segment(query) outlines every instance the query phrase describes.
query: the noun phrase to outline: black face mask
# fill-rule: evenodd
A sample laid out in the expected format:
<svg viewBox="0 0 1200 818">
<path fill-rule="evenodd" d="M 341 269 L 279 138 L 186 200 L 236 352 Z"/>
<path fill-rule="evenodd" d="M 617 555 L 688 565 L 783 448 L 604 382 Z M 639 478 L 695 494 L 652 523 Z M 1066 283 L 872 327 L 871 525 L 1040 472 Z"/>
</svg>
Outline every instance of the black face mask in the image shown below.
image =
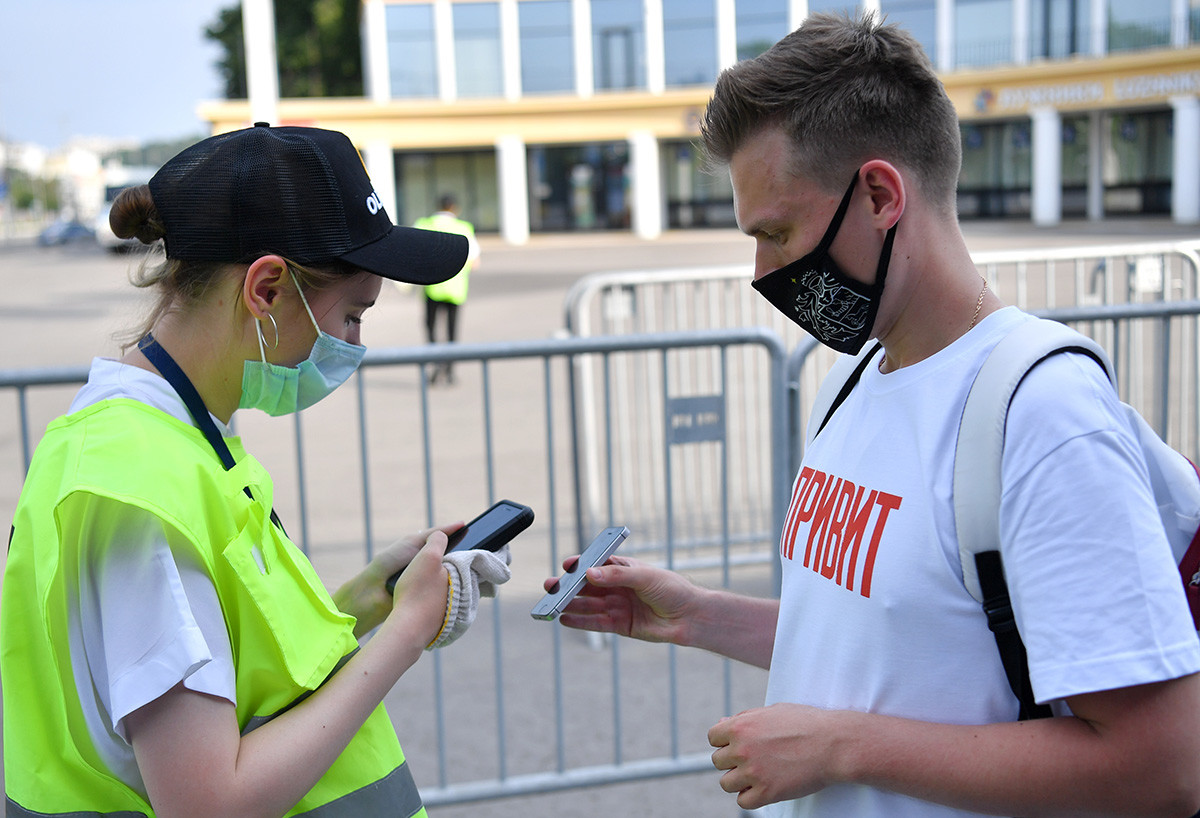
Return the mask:
<svg viewBox="0 0 1200 818">
<path fill-rule="evenodd" d="M 897 224 L 888 229 L 879 260 L 874 284 L 865 284 L 846 275 L 828 253 L 849 205 L 858 177 L 857 170 L 825 234 L 816 248 L 805 256 L 754 281 L 751 285 L 777 309 L 824 344 L 839 352 L 856 354 L 869 338 L 881 300 Z"/>
</svg>

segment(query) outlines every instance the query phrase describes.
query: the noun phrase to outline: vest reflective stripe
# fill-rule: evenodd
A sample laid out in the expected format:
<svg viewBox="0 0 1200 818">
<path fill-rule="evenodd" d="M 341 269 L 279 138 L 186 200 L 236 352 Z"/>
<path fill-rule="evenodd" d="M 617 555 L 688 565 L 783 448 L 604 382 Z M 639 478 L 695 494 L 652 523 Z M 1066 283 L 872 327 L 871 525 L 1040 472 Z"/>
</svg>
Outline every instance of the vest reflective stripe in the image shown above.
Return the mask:
<svg viewBox="0 0 1200 818">
<path fill-rule="evenodd" d="M 383 778 L 367 786 L 307 812 L 295 814 L 294 818 L 361 818 L 365 816 L 394 816 L 398 818 L 412 818 L 424 812 L 422 802 L 407 761 Z M 6 798 L 5 818 L 145 818 L 144 814 L 126 811 L 109 813 L 89 812 L 54 813 L 36 813 L 23 808 L 11 800 Z"/>
<path fill-rule="evenodd" d="M 6 797 L 5 818 L 47 818 L 51 816 L 55 818 L 145 818 L 144 813 L 127 811 L 104 813 L 94 812 L 46 813 L 33 812 L 25 809 Z"/>
<path fill-rule="evenodd" d="M 394 816 L 398 818 L 412 818 L 425 813 L 421 799 L 407 761 L 384 778 L 345 796 L 309 811 L 296 814 L 293 818 L 362 818 L 366 816 Z"/>
</svg>

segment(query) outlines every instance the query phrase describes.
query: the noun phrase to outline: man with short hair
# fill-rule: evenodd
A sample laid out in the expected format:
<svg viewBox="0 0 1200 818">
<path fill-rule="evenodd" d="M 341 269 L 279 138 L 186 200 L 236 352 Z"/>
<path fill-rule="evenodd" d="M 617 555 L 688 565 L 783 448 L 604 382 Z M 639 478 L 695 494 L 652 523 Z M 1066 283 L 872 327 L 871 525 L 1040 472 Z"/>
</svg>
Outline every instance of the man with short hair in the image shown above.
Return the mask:
<svg viewBox="0 0 1200 818">
<path fill-rule="evenodd" d="M 770 815 L 896 818 L 977 815 L 1192 815 L 1200 804 L 1200 649 L 1140 454 L 1102 369 L 1082 354 L 1057 354 L 1030 373 L 1009 411 L 999 521 L 1004 565 L 1037 699 L 1052 704 L 1054 717 L 1021 722 L 983 611 L 964 586 L 953 519 L 952 476 L 956 433 L 970 385 L 988 353 L 1009 330 L 1032 317 L 1000 302 L 977 272 L 958 227 L 954 193 L 962 153 L 956 114 L 928 60 L 910 34 L 876 21 L 817 14 L 766 53 L 723 72 L 706 113 L 702 135 L 711 157 L 729 166 L 739 227 L 756 240 L 755 289 L 830 348 L 852 354 L 879 341 L 857 385 L 807 447 L 780 541 L 783 583 L 779 601 L 700 588 L 674 573 L 622 556 L 588 572 L 589 584 L 561 618 L 565 625 L 699 647 L 770 669 L 766 706 L 723 719 L 708 733 L 722 785 L 746 809 L 774 803 Z"/>
</svg>

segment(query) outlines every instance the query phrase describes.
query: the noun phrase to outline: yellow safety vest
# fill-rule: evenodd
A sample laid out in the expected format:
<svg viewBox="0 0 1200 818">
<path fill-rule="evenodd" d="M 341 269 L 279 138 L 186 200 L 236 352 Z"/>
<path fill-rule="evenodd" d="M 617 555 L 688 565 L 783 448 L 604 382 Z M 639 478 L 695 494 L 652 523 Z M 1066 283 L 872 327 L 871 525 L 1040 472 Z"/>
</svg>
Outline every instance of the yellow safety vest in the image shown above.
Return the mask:
<svg viewBox="0 0 1200 818">
<path fill-rule="evenodd" d="M 270 520 L 273 486 L 268 474 L 235 437 L 226 440 L 238 464 L 227 472 L 200 431 L 142 402 L 114 398 L 53 421 L 37 449 L 16 510 L 0 606 L 0 671 L 3 683 L 4 768 L 8 818 L 45 815 L 81 817 L 154 815 L 145 799 L 109 773 L 91 741 L 77 694 L 68 648 L 67 607 L 79 569 L 79 544 L 59 535 L 84 528 L 98 496 L 148 510 L 166 523 L 172 548 L 191 548 L 212 579 L 225 617 L 235 667 L 237 719 L 243 735 L 290 708 L 323 684 L 357 648 L 353 618 L 338 610 L 307 559 Z M 287 815 L 332 818 L 355 816 L 425 816 L 425 811 L 390 720 L 381 704 L 328 771 Z M 257 544 L 263 568 L 251 550 Z"/>
<path fill-rule="evenodd" d="M 461 305 L 467 298 L 469 282 L 469 274 L 474 264 L 474 259 L 469 258 L 461 271 L 449 280 L 436 284 L 425 286 L 424 293 L 428 299 Z M 473 241 L 474 229 L 470 222 L 460 219 L 448 212 L 443 211 L 417 220 L 413 225 L 418 228 L 457 234 L 468 237 L 468 241 Z"/>
</svg>

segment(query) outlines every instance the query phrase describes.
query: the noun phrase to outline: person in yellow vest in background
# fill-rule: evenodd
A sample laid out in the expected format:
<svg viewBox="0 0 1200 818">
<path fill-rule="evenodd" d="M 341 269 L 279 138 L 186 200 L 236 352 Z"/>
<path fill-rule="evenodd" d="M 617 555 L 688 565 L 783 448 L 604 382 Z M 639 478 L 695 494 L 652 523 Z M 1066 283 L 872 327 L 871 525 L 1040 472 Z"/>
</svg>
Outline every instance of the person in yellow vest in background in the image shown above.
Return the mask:
<svg viewBox="0 0 1200 818">
<path fill-rule="evenodd" d="M 453 344 L 457 338 L 458 309 L 467 299 L 470 273 L 477 268 L 480 254 L 472 223 L 460 217 L 460 207 L 454 194 L 443 194 L 439 200 L 439 210 L 433 214 L 417 220 L 413 226 L 423 229 L 440 231 L 465 236 L 470 244 L 466 262 L 457 275 L 446 281 L 425 286 L 425 323 L 428 343 L 436 343 L 436 329 L 439 314 L 445 315 L 446 341 Z M 445 361 L 435 366 L 430 382 L 435 385 L 440 380 L 451 385 L 454 381 L 451 362 Z"/>
<path fill-rule="evenodd" d="M 421 818 L 427 812 L 382 699 L 427 649 L 448 644 L 471 623 L 462 614 L 478 577 L 461 569 L 459 553 L 444 555 L 454 523 L 407 536 L 377 554 L 357 575 L 330 594 L 274 512 L 272 478 L 229 428 L 235 410 L 254 407 L 274 417 L 297 412 L 322 399 L 353 374 L 362 359 L 361 324 L 386 278 L 424 286 L 455 276 L 468 258 L 462 237 L 392 224 L 351 141 L 338 131 L 259 125 L 200 141 L 166 163 L 148 183 L 122 192 L 109 216 L 116 235 L 165 247 L 144 260 L 135 283 L 158 293 L 153 311 L 117 358 L 97 358 L 67 414 L 50 423 L 32 459 L 12 523 L 0 608 L 0 673 L 3 677 L 4 780 L 7 817 L 233 815 Z M 493 585 L 508 579 L 506 562 L 484 571 Z M 392 592 L 387 580 L 403 570 Z"/>
</svg>

